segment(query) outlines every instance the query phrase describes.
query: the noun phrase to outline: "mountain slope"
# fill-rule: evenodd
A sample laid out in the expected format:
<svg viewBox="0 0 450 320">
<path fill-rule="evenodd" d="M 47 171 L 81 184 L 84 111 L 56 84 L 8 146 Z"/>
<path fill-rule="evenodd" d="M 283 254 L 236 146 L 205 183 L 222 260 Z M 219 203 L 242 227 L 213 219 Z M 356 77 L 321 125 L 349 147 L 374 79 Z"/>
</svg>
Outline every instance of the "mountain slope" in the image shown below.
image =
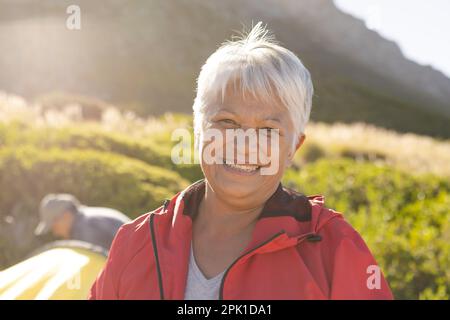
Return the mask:
<svg viewBox="0 0 450 320">
<path fill-rule="evenodd" d="M 330 0 L 251 0 L 205 1 L 201 0 L 127 1 L 110 0 L 106 2 L 78 1 L 82 12 L 82 30 L 70 31 L 65 28 L 66 7 L 74 1 L 0 1 L 0 43 L 5 49 L 0 57 L 0 89 L 31 97 L 52 91 L 60 91 L 95 96 L 118 104 L 142 114 L 158 114 L 169 110 L 190 112 L 195 88 L 195 80 L 201 65 L 222 41 L 229 38 L 232 32 L 259 20 L 266 22 L 281 42 L 298 54 L 312 73 L 316 89 L 312 119 L 330 122 L 339 121 L 349 122 L 362 121 L 401 131 L 409 131 L 448 138 L 450 134 L 450 80 L 439 72 L 428 67 L 423 67 L 405 59 L 396 45 L 364 27 L 363 22 L 339 11 Z"/>
</svg>

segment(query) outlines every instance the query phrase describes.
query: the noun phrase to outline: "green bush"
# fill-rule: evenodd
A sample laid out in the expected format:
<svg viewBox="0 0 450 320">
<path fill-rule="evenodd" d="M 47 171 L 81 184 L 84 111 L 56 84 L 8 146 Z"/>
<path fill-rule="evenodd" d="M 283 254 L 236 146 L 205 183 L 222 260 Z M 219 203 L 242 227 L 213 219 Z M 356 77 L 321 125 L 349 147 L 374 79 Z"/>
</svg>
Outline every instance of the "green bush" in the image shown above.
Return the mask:
<svg viewBox="0 0 450 320">
<path fill-rule="evenodd" d="M 159 167 L 149 165 L 141 161 L 120 155 L 106 152 L 73 149 L 63 150 L 54 148 L 43 150 L 28 146 L 23 146 L 16 148 L 3 148 L 0 152 L 0 215 L 0 224 L 5 224 L 7 216 L 15 218 L 21 225 L 16 226 L 18 231 L 24 235 L 20 244 L 24 246 L 26 235 L 32 235 L 32 231 L 37 222 L 38 203 L 47 193 L 61 192 L 74 194 L 84 204 L 94 206 L 104 206 L 118 209 L 133 218 L 157 207 L 162 203 L 164 199 L 170 197 L 187 186 L 188 182 L 175 172 Z M 24 252 L 28 251 L 25 244 L 25 248 L 18 250 L 17 246 L 9 247 L 7 250 Z M 8 243 L 8 239 L 1 239 L 7 236 L 3 232 L 0 236 L 0 244 Z M 18 212 L 14 213 L 19 203 L 27 204 Z M 11 261 L 0 261 L 0 268 L 9 265 Z M 31 248 L 35 239 L 30 236 L 28 244 Z M 9 257 L 4 251 L 0 257 Z M 1 230 L 8 226 L 0 225 Z M 26 210 L 27 218 L 23 217 Z"/>
<path fill-rule="evenodd" d="M 171 149 L 170 134 L 166 143 L 159 142 L 151 140 L 137 141 L 125 135 L 108 132 L 88 126 L 56 128 L 47 127 L 41 128 L 32 128 L 23 124 L 16 123 L 6 125 L 0 123 L 0 146 L 32 145 L 37 148 L 44 149 L 54 148 L 65 149 L 89 149 L 114 153 L 119 154 L 148 163 L 150 165 L 163 167 L 178 173 L 184 178 L 191 182 L 195 181 L 201 178 L 202 174 L 199 165 L 174 165 L 170 156 Z"/>
<path fill-rule="evenodd" d="M 49 127 L 39 128 L 32 128 L 18 124 L 12 125 L 4 125 L 0 124 L 0 143 L 6 146 L 19 145 L 32 145 L 42 149 L 46 149 L 56 147 L 62 149 L 70 149 L 74 148 L 81 149 L 91 149 L 116 153 L 138 159 L 153 165 L 166 166 L 170 163 L 170 157 L 163 153 L 165 149 L 159 148 L 150 141 L 144 142 L 136 141 L 123 135 L 103 131 L 86 126 L 82 127 L 75 127 L 53 128 Z"/>
<path fill-rule="evenodd" d="M 0 195 L 1 210 L 11 209 L 18 196 L 21 200 L 27 196 L 39 199 L 47 193 L 57 191 L 73 193 L 86 203 L 95 203 L 113 207 L 123 211 L 131 216 L 135 216 L 151 209 L 158 205 L 164 197 L 169 196 L 186 186 L 189 183 L 176 173 L 163 168 L 149 165 L 141 161 L 115 154 L 90 150 L 62 150 L 54 148 L 42 151 L 33 147 L 24 146 L 17 148 L 5 148 L 0 151 L 0 187 L 3 192 Z"/>
<path fill-rule="evenodd" d="M 449 226 L 450 216 L 450 183 L 446 180 L 428 175 L 417 176 L 386 166 L 346 159 L 338 159 L 330 160 L 322 159 L 303 167 L 301 171 L 288 170 L 284 178 L 284 183 L 305 194 L 324 194 L 326 201 L 326 206 L 342 212 L 351 224 L 362 234 L 385 273 L 396 298 L 403 299 L 434 298 L 450 298 L 450 273 L 448 269 L 450 258 L 450 230 Z"/>
</svg>

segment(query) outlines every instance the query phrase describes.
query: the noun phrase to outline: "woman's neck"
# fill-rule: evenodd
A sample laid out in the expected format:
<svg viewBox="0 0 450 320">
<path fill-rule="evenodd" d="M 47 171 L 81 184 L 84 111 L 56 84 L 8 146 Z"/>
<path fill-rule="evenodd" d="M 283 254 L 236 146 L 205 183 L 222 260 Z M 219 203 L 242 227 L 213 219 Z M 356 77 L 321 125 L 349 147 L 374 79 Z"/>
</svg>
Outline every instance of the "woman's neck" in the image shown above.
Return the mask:
<svg viewBox="0 0 450 320">
<path fill-rule="evenodd" d="M 223 238 L 225 239 L 242 233 L 251 232 L 264 206 L 264 202 L 250 207 L 244 207 L 232 204 L 217 196 L 210 188 L 208 184 L 206 184 L 205 193 L 204 197 L 200 204 L 198 214 L 195 220 L 195 227 L 203 232 L 206 232 L 212 236 Z"/>
</svg>

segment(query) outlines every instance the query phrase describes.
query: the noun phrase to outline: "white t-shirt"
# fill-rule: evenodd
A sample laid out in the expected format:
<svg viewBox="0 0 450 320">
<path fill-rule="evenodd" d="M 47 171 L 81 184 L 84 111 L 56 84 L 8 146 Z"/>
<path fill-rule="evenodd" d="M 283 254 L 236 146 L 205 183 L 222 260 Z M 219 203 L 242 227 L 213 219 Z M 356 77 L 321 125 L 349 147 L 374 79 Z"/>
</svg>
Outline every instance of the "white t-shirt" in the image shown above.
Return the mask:
<svg viewBox="0 0 450 320">
<path fill-rule="evenodd" d="M 197 265 L 194 255 L 192 245 L 191 243 L 189 264 L 186 289 L 185 292 L 185 300 L 218 300 L 221 281 L 225 272 L 225 270 L 221 273 L 209 279 L 206 278 Z"/>
</svg>

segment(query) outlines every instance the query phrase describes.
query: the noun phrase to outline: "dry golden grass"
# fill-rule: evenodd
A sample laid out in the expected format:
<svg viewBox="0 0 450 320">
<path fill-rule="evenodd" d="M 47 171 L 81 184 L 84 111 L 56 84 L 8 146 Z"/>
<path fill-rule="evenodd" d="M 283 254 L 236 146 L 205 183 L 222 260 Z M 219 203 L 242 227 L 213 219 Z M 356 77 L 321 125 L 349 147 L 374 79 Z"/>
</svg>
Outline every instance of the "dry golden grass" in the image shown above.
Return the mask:
<svg viewBox="0 0 450 320">
<path fill-rule="evenodd" d="M 385 162 L 402 168 L 406 170 L 421 173 L 431 173 L 443 176 L 450 176 L 450 140 L 438 140 L 430 137 L 418 135 L 410 133 L 404 134 L 362 123 L 348 124 L 337 123 L 332 125 L 321 123 L 310 123 L 307 128 L 305 145 L 310 144 L 314 144 L 324 151 L 326 156 L 341 156 L 347 154 L 364 157 L 369 160 Z"/>
<path fill-rule="evenodd" d="M 303 163 L 309 160 L 307 153 L 314 149 L 319 152 L 319 156 L 328 157 L 350 156 L 376 162 L 384 162 L 411 172 L 420 173 L 431 173 L 441 176 L 450 177 L 450 140 L 438 140 L 430 137 L 413 134 L 403 134 L 362 123 L 348 124 L 337 123 L 333 125 L 313 122 L 308 124 L 306 133 L 307 137 L 304 145 L 296 158 L 297 163 Z M 191 116 L 168 113 L 160 117 L 141 118 L 130 112 L 120 112 L 117 108 L 111 107 L 105 110 L 102 114 L 101 120 L 96 122 L 83 120 L 80 109 L 76 104 L 68 105 L 61 110 L 43 110 L 40 105 L 27 103 L 24 99 L 18 96 L 10 95 L 0 92 L 0 121 L 5 123 L 17 121 L 33 126 L 59 127 L 73 125 L 99 128 L 106 131 L 123 134 L 138 139 L 152 139 L 157 142 L 166 140 L 174 129 L 182 127 L 187 128 L 191 127 L 192 121 Z"/>
</svg>

